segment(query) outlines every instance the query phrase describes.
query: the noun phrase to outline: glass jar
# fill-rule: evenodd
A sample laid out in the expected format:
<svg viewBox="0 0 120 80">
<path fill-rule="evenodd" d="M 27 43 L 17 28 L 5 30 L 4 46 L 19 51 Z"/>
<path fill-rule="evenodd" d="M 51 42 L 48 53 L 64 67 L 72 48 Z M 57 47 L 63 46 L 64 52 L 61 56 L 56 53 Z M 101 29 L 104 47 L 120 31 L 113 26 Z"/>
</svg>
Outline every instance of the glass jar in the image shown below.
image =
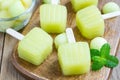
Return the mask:
<svg viewBox="0 0 120 80">
<path fill-rule="evenodd" d="M 35 7 L 36 1 L 37 0 L 32 0 L 31 6 L 27 9 L 26 10 L 26 11 L 22 13 L 17 16 L 10 18 L 0 18 L 0 32 L 5 32 L 7 28 L 12 28 L 18 31 L 19 30 L 26 26 L 28 23 L 31 17 Z"/>
</svg>

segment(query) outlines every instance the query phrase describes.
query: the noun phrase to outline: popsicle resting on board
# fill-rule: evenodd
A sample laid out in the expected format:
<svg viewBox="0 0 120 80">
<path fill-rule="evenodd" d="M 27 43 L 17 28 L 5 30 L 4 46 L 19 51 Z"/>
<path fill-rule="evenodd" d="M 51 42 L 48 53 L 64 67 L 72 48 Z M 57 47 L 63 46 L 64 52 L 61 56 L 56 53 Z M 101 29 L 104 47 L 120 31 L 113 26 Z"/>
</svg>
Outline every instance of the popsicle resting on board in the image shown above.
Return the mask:
<svg viewBox="0 0 120 80">
<path fill-rule="evenodd" d="M 70 0 L 73 7 L 74 11 L 76 11 L 76 12 L 86 7 L 93 5 L 97 6 L 98 2 L 98 0 Z"/>
<path fill-rule="evenodd" d="M 75 42 L 75 40 L 73 36 L 71 36 L 71 30 L 69 33 L 68 27 L 67 32 L 70 34 L 66 37 L 70 39 L 69 41 L 68 39 L 69 43 L 67 43 L 63 44 L 58 47 L 58 58 L 60 65 L 62 71 L 64 75 L 76 75 L 86 73 L 90 71 L 90 65 L 91 61 L 90 56 L 90 52 L 89 47 L 87 42 Z"/>
<path fill-rule="evenodd" d="M 120 11 L 115 12 L 103 15 L 102 16 L 99 10 L 96 6 L 90 6 L 88 7 L 87 7 L 77 12 L 76 17 L 76 24 L 78 28 L 81 33 L 85 38 L 90 39 L 100 36 L 103 36 L 105 27 L 104 23 L 104 19 L 108 19 L 113 17 L 118 16 L 120 15 Z"/>
<path fill-rule="evenodd" d="M 44 4 L 40 6 L 40 20 L 41 28 L 47 32 L 50 33 L 60 33 L 64 32 L 66 28 L 67 16 L 67 10 L 65 6 L 53 4 Z M 50 1 L 54 1 L 56 0 L 52 0 Z"/>
<path fill-rule="evenodd" d="M 18 35 L 22 38 L 19 39 L 21 40 L 18 45 L 18 56 L 22 59 L 31 63 L 35 65 L 40 65 L 47 57 L 52 51 L 52 47 L 53 41 L 52 37 L 47 33 L 41 29 L 36 27 L 37 28 L 33 28 L 24 38 L 22 35 Z M 8 28 L 7 33 L 9 33 L 13 32 L 13 31 L 12 32 L 10 28 L 9 30 Z M 13 34 L 15 33 L 11 33 Z"/>
</svg>

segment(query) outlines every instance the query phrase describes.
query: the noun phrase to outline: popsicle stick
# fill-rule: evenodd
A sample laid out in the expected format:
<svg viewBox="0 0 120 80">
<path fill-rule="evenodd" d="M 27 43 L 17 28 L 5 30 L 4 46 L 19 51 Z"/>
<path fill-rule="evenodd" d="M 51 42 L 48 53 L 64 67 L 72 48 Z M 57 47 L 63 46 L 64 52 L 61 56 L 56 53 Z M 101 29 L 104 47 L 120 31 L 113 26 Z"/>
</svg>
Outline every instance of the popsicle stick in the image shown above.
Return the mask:
<svg viewBox="0 0 120 80">
<path fill-rule="evenodd" d="M 14 30 L 14 29 L 9 28 L 6 30 L 6 34 L 7 33 L 13 37 L 19 40 L 22 40 L 24 37 L 25 36 L 21 34 Z"/>
<path fill-rule="evenodd" d="M 114 12 L 102 15 L 103 19 L 107 19 L 115 17 L 120 15 L 120 11 L 115 11 L 117 12 Z"/>
<path fill-rule="evenodd" d="M 56 5 L 60 4 L 60 0 L 51 0 L 52 5 L 53 4 L 57 4 Z"/>
<path fill-rule="evenodd" d="M 73 32 L 72 28 L 67 28 L 66 31 L 67 38 L 69 43 L 73 43 L 76 42 Z"/>
</svg>

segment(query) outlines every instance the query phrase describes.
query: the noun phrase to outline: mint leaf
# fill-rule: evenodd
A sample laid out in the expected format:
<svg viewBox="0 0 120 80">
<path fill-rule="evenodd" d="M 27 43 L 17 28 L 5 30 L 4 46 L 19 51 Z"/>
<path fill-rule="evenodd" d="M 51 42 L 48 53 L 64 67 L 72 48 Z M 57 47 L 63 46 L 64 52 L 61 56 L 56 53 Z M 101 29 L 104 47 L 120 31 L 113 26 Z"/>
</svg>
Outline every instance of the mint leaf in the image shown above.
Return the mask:
<svg viewBox="0 0 120 80">
<path fill-rule="evenodd" d="M 106 58 L 108 55 L 109 57 L 110 49 L 110 45 L 107 43 L 105 43 L 100 50 L 100 53 L 101 57 Z"/>
<path fill-rule="evenodd" d="M 105 66 L 111 68 L 112 68 L 117 66 L 119 62 L 117 58 L 115 56 L 109 55 L 107 58 L 107 60 Z"/>
<path fill-rule="evenodd" d="M 97 49 L 91 49 L 90 51 L 91 55 L 91 59 L 93 62 L 91 66 L 92 66 L 92 70 L 94 70 L 95 71 L 100 69 L 104 66 L 111 68 L 112 68 L 118 65 L 119 61 L 118 60 L 115 56 L 110 55 L 110 45 L 107 43 L 105 43 L 101 48 L 99 52 Z"/>
<path fill-rule="evenodd" d="M 96 49 L 92 49 L 90 50 L 91 56 L 91 58 L 95 56 L 100 56 L 100 52 Z"/>
<path fill-rule="evenodd" d="M 103 58 L 98 56 L 94 56 L 92 59 L 93 61 L 92 66 L 92 70 L 97 71 L 95 70 L 100 70 L 106 63 L 106 59 Z"/>
<path fill-rule="evenodd" d="M 95 61 L 92 63 L 92 70 L 94 71 L 99 70 L 105 65 L 99 62 Z"/>
</svg>

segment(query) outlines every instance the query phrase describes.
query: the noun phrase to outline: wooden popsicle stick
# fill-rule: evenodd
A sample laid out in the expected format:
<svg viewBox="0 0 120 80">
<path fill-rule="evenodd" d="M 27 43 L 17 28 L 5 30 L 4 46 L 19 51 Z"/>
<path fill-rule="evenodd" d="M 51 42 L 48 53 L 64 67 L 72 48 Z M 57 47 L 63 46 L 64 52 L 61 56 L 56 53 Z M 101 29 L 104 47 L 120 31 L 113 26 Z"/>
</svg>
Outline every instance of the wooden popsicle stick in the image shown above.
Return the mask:
<svg viewBox="0 0 120 80">
<path fill-rule="evenodd" d="M 107 19 L 119 16 L 120 15 L 120 11 L 115 11 L 117 12 L 114 12 L 102 15 L 103 19 Z"/>
<path fill-rule="evenodd" d="M 52 5 L 53 4 L 57 4 L 56 5 L 60 4 L 60 0 L 51 0 Z"/>
<path fill-rule="evenodd" d="M 75 43 L 76 42 L 72 28 L 67 28 L 66 31 L 66 35 L 69 43 Z"/>
<path fill-rule="evenodd" d="M 21 34 L 13 29 L 9 28 L 6 30 L 6 34 L 7 33 L 13 37 L 19 40 L 22 40 L 24 37 L 25 36 Z"/>
</svg>

